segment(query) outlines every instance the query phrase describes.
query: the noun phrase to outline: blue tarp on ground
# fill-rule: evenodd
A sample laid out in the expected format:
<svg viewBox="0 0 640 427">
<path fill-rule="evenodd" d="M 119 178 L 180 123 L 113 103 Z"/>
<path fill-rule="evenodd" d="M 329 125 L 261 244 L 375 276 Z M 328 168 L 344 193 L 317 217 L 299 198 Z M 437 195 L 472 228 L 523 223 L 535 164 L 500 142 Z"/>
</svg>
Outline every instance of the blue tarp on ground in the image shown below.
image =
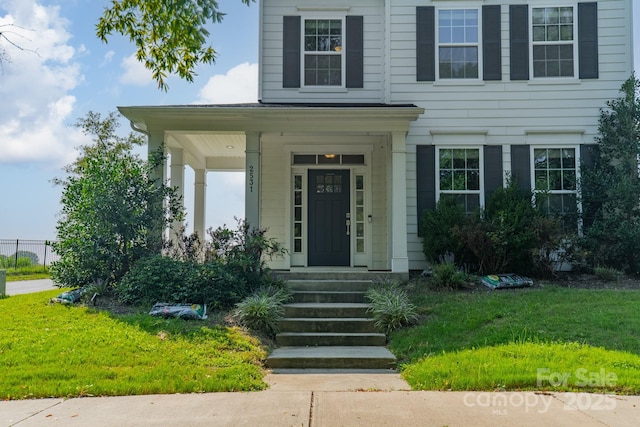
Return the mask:
<svg viewBox="0 0 640 427">
<path fill-rule="evenodd" d="M 527 277 L 515 274 L 500 274 L 496 275 L 489 275 L 481 277 L 481 283 L 486 286 L 492 289 L 510 288 L 529 287 L 533 286 L 533 280 Z"/>
</svg>

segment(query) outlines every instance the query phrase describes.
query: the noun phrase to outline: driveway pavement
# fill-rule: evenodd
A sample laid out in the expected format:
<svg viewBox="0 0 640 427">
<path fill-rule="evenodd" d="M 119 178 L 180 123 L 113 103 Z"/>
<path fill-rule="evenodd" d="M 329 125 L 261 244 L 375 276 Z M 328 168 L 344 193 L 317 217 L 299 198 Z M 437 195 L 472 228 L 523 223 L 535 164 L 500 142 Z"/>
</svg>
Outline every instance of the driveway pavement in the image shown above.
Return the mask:
<svg viewBox="0 0 640 427">
<path fill-rule="evenodd" d="M 48 279 L 42 279 L 40 280 L 16 281 L 6 283 L 6 291 L 7 295 L 13 295 L 30 293 L 42 291 L 46 290 L 57 289 L 54 285 L 52 280 Z"/>
</svg>

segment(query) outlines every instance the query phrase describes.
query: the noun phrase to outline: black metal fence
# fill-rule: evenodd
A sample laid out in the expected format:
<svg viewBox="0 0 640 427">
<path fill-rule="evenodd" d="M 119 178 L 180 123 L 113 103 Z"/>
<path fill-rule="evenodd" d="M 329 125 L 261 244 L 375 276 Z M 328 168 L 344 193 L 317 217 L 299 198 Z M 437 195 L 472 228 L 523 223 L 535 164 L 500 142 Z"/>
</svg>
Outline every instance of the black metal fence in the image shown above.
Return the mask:
<svg viewBox="0 0 640 427">
<path fill-rule="evenodd" d="M 50 266 L 52 262 L 56 261 L 60 258 L 54 251 L 51 245 L 53 241 L 41 240 L 0 239 L 0 268 L 15 268 L 35 266 Z"/>
</svg>

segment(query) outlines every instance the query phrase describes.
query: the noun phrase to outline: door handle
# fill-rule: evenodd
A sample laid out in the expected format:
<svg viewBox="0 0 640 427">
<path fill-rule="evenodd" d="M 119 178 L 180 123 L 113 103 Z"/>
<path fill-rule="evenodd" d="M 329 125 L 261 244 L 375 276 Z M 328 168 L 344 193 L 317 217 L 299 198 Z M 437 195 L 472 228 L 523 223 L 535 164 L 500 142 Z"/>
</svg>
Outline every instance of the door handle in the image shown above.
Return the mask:
<svg viewBox="0 0 640 427">
<path fill-rule="evenodd" d="M 346 233 L 349 237 L 350 233 L 350 228 L 351 224 L 350 217 L 350 212 L 347 212 L 346 215 Z"/>
</svg>

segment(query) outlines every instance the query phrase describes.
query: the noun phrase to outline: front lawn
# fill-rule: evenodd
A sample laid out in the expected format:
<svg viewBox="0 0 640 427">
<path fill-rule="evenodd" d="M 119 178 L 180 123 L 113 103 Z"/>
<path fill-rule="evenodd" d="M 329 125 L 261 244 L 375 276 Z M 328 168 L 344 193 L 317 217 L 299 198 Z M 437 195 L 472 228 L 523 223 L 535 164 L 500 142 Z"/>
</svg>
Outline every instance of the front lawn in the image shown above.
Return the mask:
<svg viewBox="0 0 640 427">
<path fill-rule="evenodd" d="M 404 377 L 415 390 L 517 390 L 528 389 L 591 391 L 607 391 L 636 394 L 640 393 L 640 290 L 571 289 L 555 286 L 527 289 L 488 291 L 481 289 L 464 292 L 432 292 L 422 289 L 414 292 L 413 301 L 421 309 L 422 321 L 418 326 L 397 331 L 390 336 L 390 348 L 400 359 Z"/>
<path fill-rule="evenodd" d="M 145 314 L 116 315 L 86 307 L 50 304 L 49 299 L 59 294 L 59 290 L 0 298 L 2 331 L 0 338 L 0 399 L 179 393 L 260 390 L 267 387 L 263 380 L 264 371 L 260 366 L 266 355 L 257 339 L 250 337 L 239 329 L 221 326 L 209 321 L 187 321 L 152 317 Z"/>
</svg>

